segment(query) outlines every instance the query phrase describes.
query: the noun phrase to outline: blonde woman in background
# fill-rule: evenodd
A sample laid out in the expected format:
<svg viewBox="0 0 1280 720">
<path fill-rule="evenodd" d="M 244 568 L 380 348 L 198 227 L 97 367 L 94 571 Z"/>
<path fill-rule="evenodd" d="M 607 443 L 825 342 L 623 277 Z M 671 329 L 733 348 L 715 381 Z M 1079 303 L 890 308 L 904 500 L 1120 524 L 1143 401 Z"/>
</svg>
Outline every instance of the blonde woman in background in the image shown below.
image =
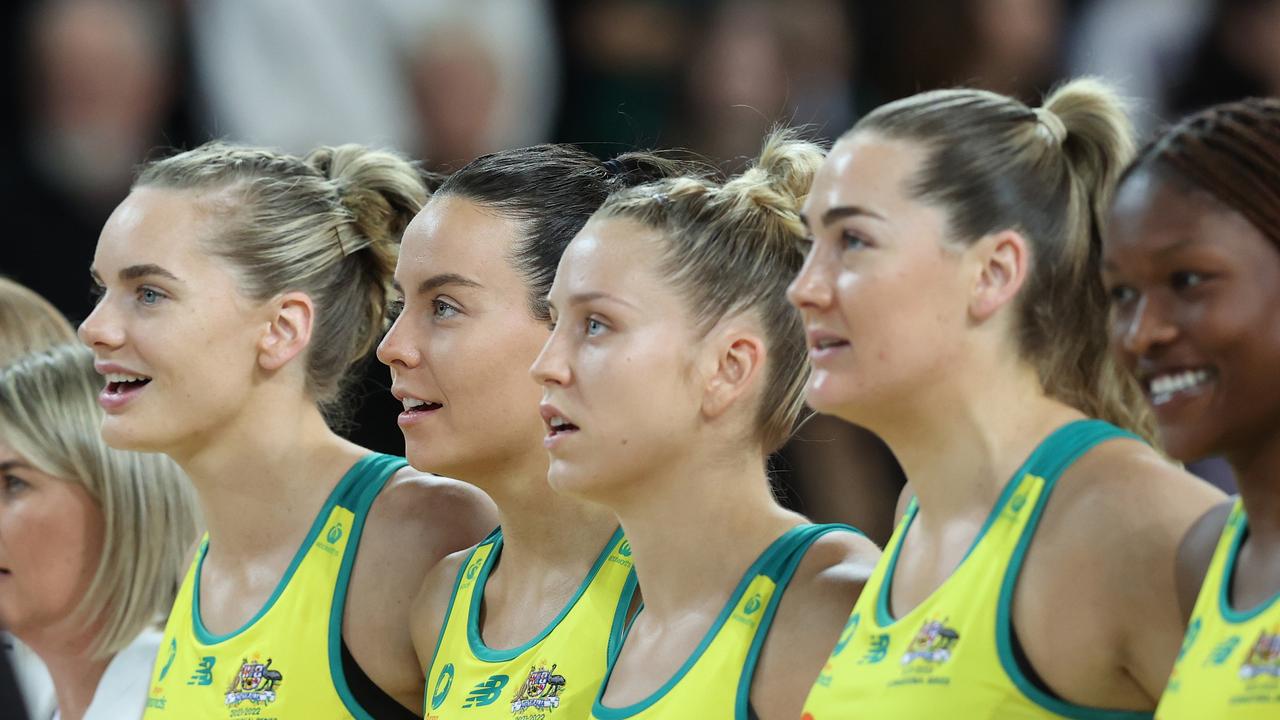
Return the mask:
<svg viewBox="0 0 1280 720">
<path fill-rule="evenodd" d="M 157 624 L 169 610 L 196 533 L 195 495 L 175 463 L 162 456 L 110 449 L 98 435 L 103 413 L 95 401 L 100 385 L 90 352 L 78 345 L 61 345 L 17 358 L 0 371 L 0 623 L 34 650 L 50 671 L 57 694 L 56 717 L 62 720 L 140 718 L 146 701 L 150 672 L 162 639 Z"/>
<path fill-rule="evenodd" d="M 75 341 L 75 331 L 65 317 L 50 303 L 34 291 L 8 278 L 0 276 L 0 368 L 24 354 L 56 345 Z M 0 625 L 0 644 L 10 656 L 17 681 L 32 716 L 38 718 L 50 718 L 56 710 L 57 700 L 53 683 L 46 669 L 34 653 Z"/>
<path fill-rule="evenodd" d="M 497 522 L 488 498 L 469 485 L 412 471 L 403 458 L 373 453 L 342 438 L 326 422 L 343 406 L 344 379 L 373 349 L 382 332 L 400 234 L 426 199 L 427 189 L 418 169 L 397 154 L 350 145 L 316 150 L 305 158 L 213 143 L 144 166 L 134 187 L 103 228 L 92 271 L 103 297 L 79 330 L 107 381 L 99 400 L 106 410 L 102 436 L 114 447 L 163 452 L 183 466 L 197 490 L 208 532 L 176 599 L 166 630 L 166 647 L 176 647 L 175 673 L 161 657 L 155 668 L 147 717 L 213 718 L 255 712 L 283 718 L 414 717 L 423 693 L 423 678 L 409 632 L 409 607 L 426 571 L 445 555 L 478 542 Z"/>
</svg>

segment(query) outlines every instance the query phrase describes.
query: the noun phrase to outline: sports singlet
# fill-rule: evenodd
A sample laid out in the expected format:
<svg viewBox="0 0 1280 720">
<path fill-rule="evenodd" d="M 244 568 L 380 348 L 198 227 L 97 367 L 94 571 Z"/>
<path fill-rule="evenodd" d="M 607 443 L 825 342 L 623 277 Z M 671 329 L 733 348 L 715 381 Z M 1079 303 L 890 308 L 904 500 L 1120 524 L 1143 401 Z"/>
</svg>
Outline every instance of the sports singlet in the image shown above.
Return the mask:
<svg viewBox="0 0 1280 720">
<path fill-rule="evenodd" d="M 1183 718 L 1219 718 L 1223 720 L 1248 720 L 1280 717 L 1280 594 L 1249 610 L 1242 611 L 1232 608 L 1229 592 L 1241 541 L 1247 533 L 1247 520 L 1241 500 L 1237 500 L 1224 527 L 1195 605 L 1185 638 L 1171 677 L 1156 713 L 1157 720 L 1179 720 Z"/>
<path fill-rule="evenodd" d="M 340 649 L 342 620 L 348 581 L 368 510 L 388 479 L 407 464 L 403 458 L 374 454 L 357 461 L 331 492 L 293 560 L 265 605 L 242 628 L 225 635 L 216 635 L 204 628 L 199 607 L 201 566 L 208 550 L 208 536 L 204 539 L 174 602 L 153 671 L 145 720 L 308 719 L 371 718 L 353 699 L 341 669 Z"/>
<path fill-rule="evenodd" d="M 502 548 L 503 539 L 500 527 L 476 547 L 460 569 L 430 670 L 424 703 L 426 720 L 558 720 L 580 720 L 585 717 L 606 669 L 612 646 L 619 641 L 636 587 L 630 546 L 619 529 L 610 538 L 574 596 L 557 617 L 535 637 L 519 647 L 502 650 L 487 647 L 480 633 L 480 617 L 484 588 Z"/>
<path fill-rule="evenodd" d="M 778 605 L 795 570 L 812 544 L 820 537 L 834 531 L 860 532 L 846 525 L 828 524 L 821 525 L 805 524 L 790 529 L 771 544 L 747 571 L 717 619 L 713 622 L 700 644 L 670 680 L 644 700 L 621 708 L 605 707 L 601 702 L 608 680 L 601 685 L 590 716 L 596 720 L 682 720 L 693 718 L 700 720 L 732 719 L 747 720 L 753 674 Z"/>
<path fill-rule="evenodd" d="M 1150 718 L 1150 713 L 1091 709 L 1065 702 L 1030 681 L 1014 655 L 1011 613 L 1012 598 L 1026 552 L 1057 479 L 1076 459 L 1101 442 L 1132 435 L 1102 421 L 1086 420 L 1066 424 L 1044 439 L 1008 482 L 976 539 L 956 569 L 928 598 L 899 618 L 890 616 L 890 588 L 900 550 L 919 508 L 913 498 L 854 608 L 830 658 L 811 691 L 805 705 L 804 720 L 833 720 L 851 717 L 916 719 L 946 717 L 974 720 L 986 718 Z"/>
</svg>

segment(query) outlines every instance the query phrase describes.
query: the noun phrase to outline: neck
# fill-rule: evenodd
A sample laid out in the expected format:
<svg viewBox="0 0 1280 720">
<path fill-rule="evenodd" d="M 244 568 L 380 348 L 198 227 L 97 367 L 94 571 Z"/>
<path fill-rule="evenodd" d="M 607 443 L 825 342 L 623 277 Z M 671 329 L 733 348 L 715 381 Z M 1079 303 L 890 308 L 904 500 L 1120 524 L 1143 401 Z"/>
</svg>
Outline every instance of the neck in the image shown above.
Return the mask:
<svg viewBox="0 0 1280 720">
<path fill-rule="evenodd" d="M 1272 434 L 1263 438 L 1247 451 L 1233 452 L 1228 456 L 1235 475 L 1242 500 L 1248 516 L 1250 543 L 1257 543 L 1263 547 L 1280 547 L 1280 492 L 1277 492 L 1280 478 L 1280 430 L 1273 430 Z"/>
<path fill-rule="evenodd" d="M 510 460 L 501 466 L 460 473 L 460 479 L 474 484 L 488 494 L 496 505 L 503 536 L 502 560 L 493 572 L 514 581 L 511 586 L 525 586 L 518 578 L 542 578 L 559 576 L 559 568 L 575 575 L 582 565 L 590 566 L 620 523 L 609 509 L 595 503 L 553 492 L 547 481 L 549 460 L 545 451 L 539 446 L 537 452 Z M 532 579 L 527 587 L 537 586 L 537 582 Z"/>
<path fill-rule="evenodd" d="M 777 505 L 768 483 L 764 459 L 758 452 L 743 452 L 742 443 L 719 443 L 720 451 L 707 451 L 718 446 L 710 441 L 691 445 L 696 451 L 666 458 L 661 466 L 643 468 L 635 480 L 619 484 L 628 490 L 604 501 L 616 512 L 630 542 L 647 615 L 658 622 L 677 621 L 692 611 L 718 611 L 747 569 L 774 539 L 805 519 Z"/>
<path fill-rule="evenodd" d="M 316 405 L 295 397 L 290 401 L 278 398 L 245 406 L 235 420 L 202 437 L 198 444 L 170 454 L 190 478 L 199 496 L 203 519 L 220 558 L 231 560 L 259 556 L 264 547 L 277 547 L 297 539 L 297 535 L 310 526 L 329 493 L 350 466 L 367 452 L 330 431 Z"/>
<path fill-rule="evenodd" d="M 70 642 L 39 638 L 23 639 L 46 665 L 53 683 L 59 712 L 63 720 L 81 720 L 92 701 L 98 685 L 112 657 L 93 658 L 89 650 L 89 638 L 83 638 Z"/>
<path fill-rule="evenodd" d="M 980 374 L 976 383 L 952 382 L 917 392 L 918 402 L 911 400 L 899 404 L 892 417 L 860 418 L 856 420 L 881 436 L 900 462 L 919 505 L 921 518 L 928 522 L 944 522 L 959 518 L 985 517 L 1016 470 L 1044 437 L 1061 425 L 1084 416 L 1080 412 L 1046 396 L 1033 369 L 1020 365 Z M 984 378 L 1001 377 L 998 383 Z"/>
</svg>

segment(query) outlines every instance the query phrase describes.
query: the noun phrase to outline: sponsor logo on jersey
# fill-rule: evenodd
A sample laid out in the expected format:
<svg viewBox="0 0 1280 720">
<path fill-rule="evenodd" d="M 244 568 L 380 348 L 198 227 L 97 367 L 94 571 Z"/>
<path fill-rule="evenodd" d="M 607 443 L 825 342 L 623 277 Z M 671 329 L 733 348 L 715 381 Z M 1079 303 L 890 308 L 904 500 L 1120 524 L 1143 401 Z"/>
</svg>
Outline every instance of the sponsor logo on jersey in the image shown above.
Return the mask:
<svg viewBox="0 0 1280 720">
<path fill-rule="evenodd" d="M 953 648 L 959 639 L 959 635 L 954 629 L 946 627 L 945 621 L 927 620 L 912 641 L 903 656 L 901 662 L 904 666 L 919 661 L 935 665 L 943 663 L 950 659 Z"/>
<path fill-rule="evenodd" d="M 498 700 L 502 691 L 509 682 L 509 676 L 499 674 L 491 676 L 486 680 L 476 684 L 468 694 L 461 708 L 465 709 L 489 706 Z"/>
<path fill-rule="evenodd" d="M 265 663 L 258 662 L 254 660 L 243 659 L 241 667 L 234 675 L 225 695 L 225 705 L 236 706 L 246 702 L 256 705 L 267 705 L 277 700 L 276 687 L 281 684 L 283 677 L 282 672 L 271 668 L 272 661 L 269 657 Z"/>
<path fill-rule="evenodd" d="M 166 661 L 162 668 L 157 680 L 157 683 L 163 682 L 167 675 L 176 657 L 176 638 L 171 638 Z"/>
<path fill-rule="evenodd" d="M 216 657 L 210 656 L 206 656 L 201 658 L 196 668 L 189 677 L 186 684 L 190 686 L 207 686 L 212 684 L 213 680 L 213 669 L 216 663 Z"/>
<path fill-rule="evenodd" d="M 555 673 L 557 665 L 552 663 L 549 668 L 543 663 L 537 663 L 531 669 L 527 678 L 514 695 L 511 705 L 511 713 L 518 714 L 530 709 L 550 710 L 560 707 L 560 695 L 566 685 L 566 677 Z"/>
<path fill-rule="evenodd" d="M 451 688 L 455 673 L 455 669 L 453 663 L 447 663 L 441 670 L 437 677 L 432 693 L 431 702 L 431 709 L 436 710 L 443 704 Z"/>
<path fill-rule="evenodd" d="M 330 544 L 335 544 L 342 538 L 344 531 L 341 522 L 337 522 L 327 531 L 325 539 Z"/>
</svg>

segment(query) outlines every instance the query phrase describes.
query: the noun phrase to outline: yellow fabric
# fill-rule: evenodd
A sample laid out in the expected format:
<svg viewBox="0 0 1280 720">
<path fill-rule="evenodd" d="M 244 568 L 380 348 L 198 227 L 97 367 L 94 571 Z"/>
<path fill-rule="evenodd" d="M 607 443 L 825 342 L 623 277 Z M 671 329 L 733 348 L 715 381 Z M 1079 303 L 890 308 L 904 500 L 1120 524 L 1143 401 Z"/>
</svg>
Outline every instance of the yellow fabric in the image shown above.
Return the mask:
<svg viewBox="0 0 1280 720">
<path fill-rule="evenodd" d="M 940 718 L 990 719 L 1077 718 L 1148 718 L 1150 713 L 1105 711 L 1071 705 L 1034 687 L 1023 675 L 1012 653 L 1009 602 L 1024 551 L 1056 477 L 1078 456 L 1097 443 L 1121 432 L 1096 420 L 1066 425 L 1044 442 L 1013 477 L 971 549 L 950 577 L 919 605 L 895 620 L 888 609 L 889 588 L 900 549 L 918 509 L 913 499 L 854 608 L 830 658 L 813 687 L 804 707 L 803 720 L 834 720 L 853 717 L 911 719 Z"/>
<path fill-rule="evenodd" d="M 461 718 L 469 720 L 578 720 L 586 717 L 606 669 L 611 643 L 620 635 L 631 601 L 635 582 L 629 545 L 619 531 L 611 538 L 578 593 L 559 618 L 523 647 L 497 651 L 484 645 L 479 633 L 478 618 L 485 581 L 501 548 L 500 531 L 479 545 L 461 568 L 435 656 L 429 671 L 424 716 L 430 720 Z"/>
<path fill-rule="evenodd" d="M 352 563 L 355 545 L 348 547 L 363 526 L 363 513 L 387 477 L 405 464 L 402 459 L 374 455 L 358 463 L 333 492 L 272 599 L 254 619 L 230 635 L 217 637 L 206 631 L 200 618 L 197 600 L 199 571 L 209 546 L 205 538 L 180 589 L 169 618 L 153 672 L 145 720 L 228 720 L 240 718 L 318 720 L 368 717 L 353 701 L 344 703 L 345 687 L 338 658 L 340 638 L 340 612 L 335 612 L 335 593 L 345 587 L 344 559 Z M 353 511 L 355 505 L 359 495 L 364 507 Z"/>
<path fill-rule="evenodd" d="M 839 530 L 857 531 L 845 525 L 804 525 L 793 528 L 773 543 L 749 569 L 700 646 L 670 680 L 647 699 L 626 707 L 605 707 L 597 700 L 590 716 L 595 720 L 746 720 L 749 716 L 749 696 L 754 669 L 778 603 L 796 567 L 814 541 L 828 532 Z"/>
<path fill-rule="evenodd" d="M 1241 502 L 1237 499 L 1222 533 L 1196 602 L 1182 648 L 1156 714 L 1157 720 L 1174 720 L 1211 718 L 1224 720 L 1280 719 L 1280 604 L 1275 597 L 1258 607 L 1242 612 L 1230 608 L 1227 596 L 1240 542 L 1247 529 L 1247 519 Z"/>
</svg>

